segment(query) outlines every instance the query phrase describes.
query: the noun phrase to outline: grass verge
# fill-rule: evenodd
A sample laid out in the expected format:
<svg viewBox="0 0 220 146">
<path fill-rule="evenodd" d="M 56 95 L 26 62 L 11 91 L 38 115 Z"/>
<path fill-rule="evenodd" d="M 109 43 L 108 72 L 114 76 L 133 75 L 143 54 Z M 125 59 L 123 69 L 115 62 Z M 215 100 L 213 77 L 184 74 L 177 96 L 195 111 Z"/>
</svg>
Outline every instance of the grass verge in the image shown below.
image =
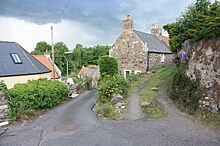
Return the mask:
<svg viewBox="0 0 220 146">
<path fill-rule="evenodd" d="M 157 69 L 155 74 L 151 75 L 147 84 L 140 94 L 141 100 L 141 105 L 148 118 L 159 118 L 163 117 L 167 115 L 167 113 L 164 108 L 157 100 L 157 96 L 159 95 L 157 91 L 160 90 L 160 87 L 164 81 L 166 81 L 167 78 L 171 76 L 175 73 L 175 67 L 166 67 L 158 69 Z"/>
<path fill-rule="evenodd" d="M 113 103 L 112 102 L 108 102 L 104 103 L 98 102 L 95 107 L 95 110 L 99 117 L 102 117 L 106 119 L 119 120 L 120 120 L 120 117 L 118 113 L 116 112 L 115 111 L 115 107 Z"/>
</svg>

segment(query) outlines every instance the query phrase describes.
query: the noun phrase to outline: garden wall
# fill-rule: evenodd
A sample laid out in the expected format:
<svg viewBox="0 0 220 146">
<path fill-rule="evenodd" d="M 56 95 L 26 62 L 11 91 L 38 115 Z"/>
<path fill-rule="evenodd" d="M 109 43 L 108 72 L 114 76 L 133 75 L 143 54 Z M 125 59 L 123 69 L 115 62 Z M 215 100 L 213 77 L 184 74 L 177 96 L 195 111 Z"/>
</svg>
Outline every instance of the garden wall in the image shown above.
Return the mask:
<svg viewBox="0 0 220 146">
<path fill-rule="evenodd" d="M 9 121 L 7 115 L 8 107 L 8 103 L 6 95 L 1 91 L 0 92 L 0 127 L 5 125 L 9 124 Z"/>
<path fill-rule="evenodd" d="M 190 79 L 199 81 L 200 83 L 200 89 L 201 94 L 200 107 L 206 108 L 210 110 L 214 113 L 220 113 L 220 37 L 219 37 L 207 40 L 203 40 L 196 43 L 193 46 L 190 54 L 191 54 L 188 66 L 188 70 L 186 71 L 187 75 Z"/>
</svg>

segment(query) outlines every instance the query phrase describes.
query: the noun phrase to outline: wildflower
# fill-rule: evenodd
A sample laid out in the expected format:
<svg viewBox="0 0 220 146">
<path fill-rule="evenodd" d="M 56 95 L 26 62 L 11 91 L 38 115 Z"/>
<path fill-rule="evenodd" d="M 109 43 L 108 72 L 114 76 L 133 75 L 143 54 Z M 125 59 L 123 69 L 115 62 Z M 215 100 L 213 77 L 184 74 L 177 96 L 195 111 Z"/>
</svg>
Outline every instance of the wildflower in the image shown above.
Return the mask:
<svg viewBox="0 0 220 146">
<path fill-rule="evenodd" d="M 188 52 L 183 50 L 182 50 L 178 53 L 178 57 L 182 60 L 180 61 L 183 62 L 183 63 L 188 61 Z"/>
<path fill-rule="evenodd" d="M 182 43 L 182 47 L 187 49 L 187 52 L 189 52 L 191 47 L 192 47 L 189 41 L 190 40 L 185 40 L 183 44 Z"/>
</svg>

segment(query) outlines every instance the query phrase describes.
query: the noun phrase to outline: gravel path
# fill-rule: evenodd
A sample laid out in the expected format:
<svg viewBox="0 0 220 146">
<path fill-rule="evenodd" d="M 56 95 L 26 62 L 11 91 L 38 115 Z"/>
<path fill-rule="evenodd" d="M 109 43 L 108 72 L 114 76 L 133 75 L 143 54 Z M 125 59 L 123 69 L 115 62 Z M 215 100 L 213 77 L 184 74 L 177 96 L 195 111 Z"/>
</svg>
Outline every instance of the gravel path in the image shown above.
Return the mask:
<svg viewBox="0 0 220 146">
<path fill-rule="evenodd" d="M 138 90 L 136 90 L 132 92 L 130 97 L 129 98 L 129 106 L 130 104 L 129 113 L 129 119 L 134 120 L 136 120 L 144 117 L 144 115 L 141 108 L 140 103 L 140 97 L 138 92 L 136 91 Z"/>
</svg>

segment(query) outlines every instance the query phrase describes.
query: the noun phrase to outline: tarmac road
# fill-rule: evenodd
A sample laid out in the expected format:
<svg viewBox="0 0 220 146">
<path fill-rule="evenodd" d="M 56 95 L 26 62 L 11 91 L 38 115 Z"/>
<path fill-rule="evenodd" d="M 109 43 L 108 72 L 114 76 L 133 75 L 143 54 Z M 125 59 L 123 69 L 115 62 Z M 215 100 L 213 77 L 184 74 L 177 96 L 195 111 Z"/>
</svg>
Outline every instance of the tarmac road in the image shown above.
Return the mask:
<svg viewBox="0 0 220 146">
<path fill-rule="evenodd" d="M 151 119 L 143 118 L 138 120 L 118 121 L 113 121 L 109 120 L 101 122 L 91 110 L 98 94 L 96 90 L 90 90 L 92 91 L 87 91 L 76 98 L 51 110 L 47 113 L 32 121 L 18 125 L 13 125 L 9 126 L 9 129 L 4 135 L 0 136 L 0 146 L 148 146 L 161 146 L 165 145 L 182 146 L 220 146 L 220 135 L 217 133 L 205 127 L 199 123 L 189 118 L 183 113 L 177 111 L 177 114 L 158 119 Z"/>
</svg>

